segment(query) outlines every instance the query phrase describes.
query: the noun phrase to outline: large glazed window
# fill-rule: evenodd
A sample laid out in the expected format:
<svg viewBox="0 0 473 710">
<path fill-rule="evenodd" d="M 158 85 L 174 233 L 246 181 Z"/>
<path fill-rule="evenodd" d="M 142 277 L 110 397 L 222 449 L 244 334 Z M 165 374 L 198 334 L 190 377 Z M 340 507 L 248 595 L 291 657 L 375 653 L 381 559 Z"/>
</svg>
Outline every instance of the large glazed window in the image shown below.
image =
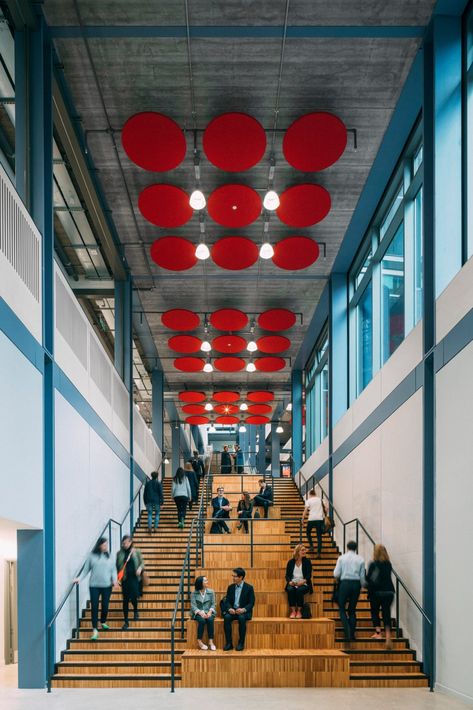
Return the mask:
<svg viewBox="0 0 473 710">
<path fill-rule="evenodd" d="M 470 2 L 469 10 L 465 18 L 464 29 L 464 97 L 466 112 L 465 130 L 466 156 L 465 173 L 464 177 L 466 186 L 465 203 L 467 228 L 465 237 L 465 257 L 468 258 L 473 255 L 473 6 Z"/>
<path fill-rule="evenodd" d="M 327 328 L 325 327 L 308 362 L 305 373 L 306 417 L 306 459 L 314 452 L 328 434 L 329 398 L 328 357 L 328 343 Z"/>
</svg>

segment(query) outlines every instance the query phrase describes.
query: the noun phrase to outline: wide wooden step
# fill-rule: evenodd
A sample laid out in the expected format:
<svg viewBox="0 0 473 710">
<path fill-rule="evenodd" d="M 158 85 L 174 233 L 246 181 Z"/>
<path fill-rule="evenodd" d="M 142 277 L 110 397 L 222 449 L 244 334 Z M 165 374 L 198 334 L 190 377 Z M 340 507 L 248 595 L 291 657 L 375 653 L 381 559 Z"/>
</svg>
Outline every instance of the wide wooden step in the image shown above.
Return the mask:
<svg viewBox="0 0 473 710">
<path fill-rule="evenodd" d="M 80 675 L 58 674 L 53 676 L 51 684 L 53 688 L 122 688 L 137 687 L 148 688 L 164 687 L 169 688 L 170 684 L 170 674 L 115 675 L 114 674 L 108 675 L 104 674 L 99 676 L 91 675 Z M 180 685 L 181 675 L 176 676 L 176 685 Z"/>
<path fill-rule="evenodd" d="M 390 673 L 386 674 L 382 673 L 350 673 L 350 686 L 353 687 L 413 687 L 428 687 L 428 677 L 421 673 Z"/>
</svg>

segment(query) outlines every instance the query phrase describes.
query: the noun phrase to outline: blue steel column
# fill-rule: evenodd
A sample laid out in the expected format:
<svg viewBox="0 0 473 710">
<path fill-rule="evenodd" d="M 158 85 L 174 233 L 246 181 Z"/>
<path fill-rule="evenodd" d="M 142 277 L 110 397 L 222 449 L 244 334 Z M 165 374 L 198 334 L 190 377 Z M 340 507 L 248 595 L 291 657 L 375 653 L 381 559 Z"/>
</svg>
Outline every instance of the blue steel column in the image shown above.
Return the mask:
<svg viewBox="0 0 473 710">
<path fill-rule="evenodd" d="M 302 444 L 303 440 L 302 433 L 302 408 L 303 404 L 302 391 L 302 370 L 293 370 L 291 379 L 292 395 L 292 474 L 294 477 L 302 466 Z"/>
<path fill-rule="evenodd" d="M 124 319 L 125 317 L 124 306 L 126 282 L 116 280 L 115 284 L 114 295 L 114 317 L 115 325 L 114 348 L 114 366 L 123 381 L 125 377 L 124 364 Z"/>
<path fill-rule="evenodd" d="M 153 436 L 162 454 L 164 451 L 164 378 L 162 370 L 154 369 L 151 374 L 152 394 L 152 430 Z M 162 469 L 164 472 L 164 463 Z"/>
<path fill-rule="evenodd" d="M 266 458 L 265 435 L 265 429 L 264 425 L 258 425 L 258 437 L 259 435 L 258 444 L 257 467 L 259 475 L 263 475 L 265 473 L 266 465 Z"/>
<path fill-rule="evenodd" d="M 180 455 L 181 427 L 179 422 L 172 422 L 171 426 L 172 428 L 172 475 L 174 475 L 178 467 L 181 465 L 180 460 Z"/>
<path fill-rule="evenodd" d="M 250 468 L 250 472 L 256 468 L 256 427 L 253 425 L 248 425 L 248 449 L 249 453 L 248 460 L 248 464 Z"/>
<path fill-rule="evenodd" d="M 130 430 L 129 447 L 129 499 L 131 504 L 134 497 L 134 409 L 133 386 L 133 334 L 132 317 L 133 295 L 133 282 L 131 277 L 128 273 L 126 281 L 122 283 L 122 302 L 121 306 L 123 310 L 122 327 L 123 351 L 123 363 L 124 383 L 128 390 L 129 394 L 129 426 Z M 130 533 L 131 535 L 134 527 L 134 512 L 132 507 L 130 514 Z"/>
<path fill-rule="evenodd" d="M 280 477 L 281 473 L 280 460 L 280 435 L 276 431 L 277 425 L 278 427 L 278 422 L 271 422 L 271 471 L 273 477 Z"/>
</svg>

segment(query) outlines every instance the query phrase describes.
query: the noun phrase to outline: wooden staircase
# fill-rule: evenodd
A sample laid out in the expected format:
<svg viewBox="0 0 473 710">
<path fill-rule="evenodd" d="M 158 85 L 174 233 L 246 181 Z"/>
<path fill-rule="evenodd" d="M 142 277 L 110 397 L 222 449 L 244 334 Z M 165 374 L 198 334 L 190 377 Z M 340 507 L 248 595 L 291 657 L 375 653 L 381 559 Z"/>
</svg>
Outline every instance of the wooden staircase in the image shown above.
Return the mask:
<svg viewBox="0 0 473 710">
<path fill-rule="evenodd" d="M 139 604 L 139 621 L 133 621 L 133 612 L 130 613 L 130 627 L 126 632 L 121 629 L 123 623 L 121 591 L 113 590 L 108 621 L 111 628 L 107 631 L 100 631 L 98 641 L 91 641 L 90 601 L 83 611 L 77 636 L 69 640 L 52 679 L 52 687 L 61 688 L 86 687 L 90 688 L 145 687 L 170 687 L 171 677 L 171 642 L 170 629 L 192 516 L 197 510 L 187 513 L 185 529 L 178 529 L 176 508 L 171 495 L 171 479 L 164 479 L 164 501 L 158 530 L 150 535 L 147 530 L 147 513 L 143 510 L 134 532 L 135 545 L 142 551 L 151 584 L 146 588 Z M 176 687 L 180 684 L 181 657 L 186 642 L 176 635 Z M 195 550 L 191 552 L 192 576 L 195 568 Z"/>
</svg>

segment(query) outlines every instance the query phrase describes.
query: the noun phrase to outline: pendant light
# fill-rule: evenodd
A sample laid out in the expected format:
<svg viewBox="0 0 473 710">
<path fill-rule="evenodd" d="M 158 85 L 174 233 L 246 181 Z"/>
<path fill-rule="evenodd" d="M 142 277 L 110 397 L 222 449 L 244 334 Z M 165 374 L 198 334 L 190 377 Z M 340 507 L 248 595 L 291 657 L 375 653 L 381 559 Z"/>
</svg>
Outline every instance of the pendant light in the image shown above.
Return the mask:
<svg viewBox="0 0 473 710">
<path fill-rule="evenodd" d="M 280 434 L 284 432 L 284 430 L 281 424 L 280 422 L 276 428 L 276 433 Z"/>
<path fill-rule="evenodd" d="M 245 426 L 243 422 L 242 421 L 239 427 L 239 433 L 245 433 L 247 431 Z"/>
<path fill-rule="evenodd" d="M 200 188 L 200 152 L 197 145 L 197 130 L 194 128 L 194 147 L 193 151 L 194 155 L 194 166 L 195 182 L 196 186 L 189 199 L 189 204 L 192 209 L 199 211 L 205 208 L 206 204 L 206 199 Z"/>
<path fill-rule="evenodd" d="M 274 211 L 278 208 L 280 204 L 280 200 L 278 194 L 274 190 L 270 189 L 266 193 L 263 200 L 263 206 L 266 210 L 270 211 Z"/>
<path fill-rule="evenodd" d="M 213 410 L 213 406 L 209 400 L 205 405 L 205 410 L 207 411 L 211 411 Z"/>
<path fill-rule="evenodd" d="M 269 216 L 265 216 L 263 227 L 263 242 L 260 248 L 259 253 L 260 258 L 265 259 L 270 259 L 274 254 L 274 250 L 269 240 Z"/>
<path fill-rule="evenodd" d="M 242 411 L 246 411 L 248 410 L 248 406 L 246 402 L 242 402 L 240 405 L 240 410 Z"/>
<path fill-rule="evenodd" d="M 250 360 L 246 366 L 246 371 L 250 373 L 251 373 L 256 371 L 256 367 L 254 363 L 251 361 Z"/>
<path fill-rule="evenodd" d="M 204 352 L 210 352 L 212 348 L 211 344 L 208 340 L 208 326 L 207 315 L 205 316 L 204 327 L 204 332 L 205 336 L 200 349 Z"/>
<path fill-rule="evenodd" d="M 205 242 L 205 214 L 201 213 L 199 216 L 200 241 L 196 248 L 195 253 L 196 258 L 200 260 L 207 260 L 210 256 L 210 251 L 208 247 Z M 191 196 L 191 201 L 193 196 L 195 192 Z M 204 207 L 205 205 L 205 197 L 204 199 Z M 202 193 L 200 193 L 202 196 L 203 197 Z"/>
<path fill-rule="evenodd" d="M 209 373 L 213 372 L 213 367 L 209 359 L 205 364 L 203 368 L 203 371 L 207 373 Z"/>
</svg>

